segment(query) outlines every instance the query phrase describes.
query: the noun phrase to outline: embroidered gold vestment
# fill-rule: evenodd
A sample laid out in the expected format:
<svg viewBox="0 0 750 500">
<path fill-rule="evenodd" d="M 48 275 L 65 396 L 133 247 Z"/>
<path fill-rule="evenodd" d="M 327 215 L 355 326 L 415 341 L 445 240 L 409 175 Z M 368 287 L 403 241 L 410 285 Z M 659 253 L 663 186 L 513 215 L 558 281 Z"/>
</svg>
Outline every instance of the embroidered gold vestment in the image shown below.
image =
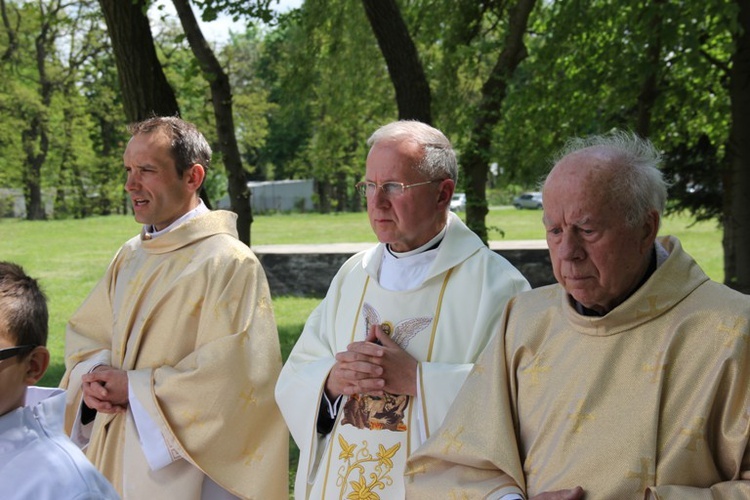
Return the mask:
<svg viewBox="0 0 750 500">
<path fill-rule="evenodd" d="M 133 238 L 120 249 L 103 278 L 69 322 L 66 334 L 66 372 L 61 385 L 68 388 L 67 429 L 71 428 L 81 402 L 80 377 L 97 361 L 128 371 L 129 382 L 138 399 L 158 425 L 171 453 L 199 475 L 187 474 L 193 479 L 171 478 L 168 468 L 151 472 L 137 453 L 138 435 L 129 412 L 124 414 L 97 414 L 87 454 L 126 499 L 147 494 L 137 488 L 140 482 L 150 480 L 151 498 L 200 498 L 203 473 L 233 495 L 243 498 L 288 498 L 288 434 L 273 398 L 273 390 L 281 365 L 279 342 L 265 273 L 253 253 L 237 239 L 234 214 L 222 210 L 199 215 L 155 239 Z"/>
<path fill-rule="evenodd" d="M 710 280 L 674 237 L 660 240 L 671 255 L 630 298 L 603 317 L 587 317 L 577 313 L 559 284 L 521 294 L 507 306 L 502 329 L 481 357 L 440 430 L 409 460 L 408 498 L 435 498 L 435 494 L 474 498 L 498 498 L 503 494 L 522 491 L 530 497 L 543 492 L 582 486 L 588 499 L 642 499 L 648 490 L 660 499 L 750 498 L 750 298 Z"/>
</svg>

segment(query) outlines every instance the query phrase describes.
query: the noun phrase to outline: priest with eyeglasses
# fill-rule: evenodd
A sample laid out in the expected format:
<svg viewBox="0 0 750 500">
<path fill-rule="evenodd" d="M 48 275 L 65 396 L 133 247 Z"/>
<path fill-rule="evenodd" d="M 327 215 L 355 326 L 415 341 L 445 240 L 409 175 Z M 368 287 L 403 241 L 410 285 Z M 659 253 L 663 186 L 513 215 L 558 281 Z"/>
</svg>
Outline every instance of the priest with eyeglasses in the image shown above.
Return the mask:
<svg viewBox="0 0 750 500">
<path fill-rule="evenodd" d="M 530 288 L 522 274 L 503 258 L 492 251 L 448 208 L 457 182 L 457 160 L 451 144 L 441 131 L 417 121 L 397 121 L 381 127 L 369 138 L 365 177 L 355 188 L 366 200 L 369 220 L 379 244 L 350 258 L 336 274 L 322 303 L 312 313 L 281 374 L 276 387 L 276 399 L 300 451 L 294 498 L 405 498 L 403 474 L 407 457 L 437 429 L 477 358 L 498 327 L 504 305 L 515 295 Z"/>
</svg>

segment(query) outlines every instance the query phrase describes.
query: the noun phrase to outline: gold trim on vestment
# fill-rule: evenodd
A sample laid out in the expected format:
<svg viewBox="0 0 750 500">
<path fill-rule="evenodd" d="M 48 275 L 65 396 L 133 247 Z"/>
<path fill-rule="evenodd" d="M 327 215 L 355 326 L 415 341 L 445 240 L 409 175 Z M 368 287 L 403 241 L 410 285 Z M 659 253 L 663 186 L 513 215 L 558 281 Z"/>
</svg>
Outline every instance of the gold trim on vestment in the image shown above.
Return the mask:
<svg viewBox="0 0 750 500">
<path fill-rule="evenodd" d="M 335 445 L 334 441 L 341 421 L 345 401 L 342 401 L 341 405 L 336 417 L 333 429 L 329 435 L 327 459 L 325 466 L 325 476 L 319 480 L 323 481 L 321 492 L 322 498 L 326 498 L 326 494 L 331 463 L 334 452 Z M 440 313 L 443 300 L 448 281 L 454 269 L 449 269 L 445 276 L 437 299 L 426 359 L 427 362 L 431 361 Z M 350 342 L 354 342 L 359 318 L 362 313 L 364 301 L 370 278 L 369 274 L 365 281 L 362 292 L 353 323 Z M 422 388 L 422 415 L 427 436 L 429 437 L 429 427 L 427 419 L 427 410 L 424 395 L 424 390 L 420 369 L 420 378 L 416 381 Z M 405 435 L 406 453 L 407 457 L 411 455 L 411 438 L 412 426 L 409 425 Z M 412 422 L 414 407 L 412 403 L 407 406 L 407 415 L 406 422 Z M 340 494 L 343 495 L 346 491 L 346 484 Z M 366 337 L 370 332 L 365 332 Z M 410 395 L 409 400 L 414 399 Z"/>
<path fill-rule="evenodd" d="M 436 330 L 439 320 L 442 303 L 447 283 L 454 269 L 452 268 L 448 270 L 445 278 L 438 298 L 437 307 L 434 318 L 433 327 L 427 358 L 427 362 L 431 361 L 432 352 L 433 350 Z M 423 397 L 421 398 L 422 406 L 422 415 L 424 420 L 425 432 L 426 437 L 430 437 L 430 433 L 428 419 L 428 414 L 426 406 L 426 399 L 424 396 L 424 388 L 421 369 L 420 372 L 420 378 L 419 382 L 422 389 L 421 393 Z"/>
</svg>

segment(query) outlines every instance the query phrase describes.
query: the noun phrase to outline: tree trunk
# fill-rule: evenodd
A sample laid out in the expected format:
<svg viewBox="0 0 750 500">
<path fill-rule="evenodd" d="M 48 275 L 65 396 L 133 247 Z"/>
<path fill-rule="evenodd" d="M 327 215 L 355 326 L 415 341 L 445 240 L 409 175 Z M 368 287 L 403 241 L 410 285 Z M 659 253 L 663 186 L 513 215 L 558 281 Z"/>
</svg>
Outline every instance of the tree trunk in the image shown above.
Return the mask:
<svg viewBox="0 0 750 500">
<path fill-rule="evenodd" d="M 735 52 L 732 58 L 729 89 L 731 104 L 731 121 L 728 150 L 728 171 L 724 177 L 724 194 L 725 198 L 723 219 L 724 231 L 725 284 L 750 295 L 750 204 L 747 197 L 750 192 L 750 0 L 736 0 L 739 7 L 739 32 L 735 38 Z"/>
<path fill-rule="evenodd" d="M 26 207 L 26 219 L 31 220 L 43 220 L 47 218 L 41 192 L 41 170 L 48 152 L 49 142 L 46 126 L 43 121 L 47 119 L 40 116 L 41 112 L 37 111 L 29 121 L 28 127 L 21 132 L 23 146 L 26 156 L 24 169 L 22 177 Z"/>
<path fill-rule="evenodd" d="M 482 95 L 467 148 L 463 155 L 462 162 L 466 178 L 465 182 L 467 201 L 466 213 L 467 225 L 487 244 L 488 238 L 485 219 L 488 212 L 486 196 L 486 186 L 490 160 L 490 151 L 493 130 L 502 117 L 502 103 L 507 93 L 508 85 L 516 68 L 527 55 L 523 40 L 530 14 L 535 4 L 535 0 L 519 0 L 510 8 L 508 27 L 502 51 L 482 89 Z"/>
<path fill-rule="evenodd" d="M 147 0 L 99 0 L 113 47 L 125 112 L 128 121 L 133 122 L 140 121 L 154 115 L 159 116 L 179 116 L 179 107 L 174 93 L 165 76 L 157 56 L 147 14 Z"/>
<path fill-rule="evenodd" d="M 367 16 L 387 65 L 391 80 L 395 88 L 399 119 L 412 119 L 431 124 L 431 96 L 429 84 L 426 77 L 415 46 L 395 0 L 362 0 Z"/>
<path fill-rule="evenodd" d="M 41 28 L 39 35 L 35 36 L 35 48 L 36 66 L 39 79 L 39 93 L 42 109 L 34 111 L 26 129 L 22 131 L 22 138 L 23 146 L 26 156 L 23 178 L 26 204 L 26 219 L 31 220 L 46 220 L 46 214 L 41 191 L 41 172 L 49 150 L 49 126 L 47 114 L 52 101 L 53 83 L 48 76 L 46 64 L 48 45 L 54 43 L 55 36 L 52 27 L 55 18 L 60 7 L 59 4 L 50 5 L 48 11 L 40 10 Z"/>
<path fill-rule="evenodd" d="M 635 132 L 642 138 L 648 138 L 650 134 L 650 128 L 652 111 L 660 92 L 659 85 L 660 70 L 662 67 L 661 58 L 662 42 L 661 38 L 662 20 L 662 10 L 665 0 L 654 0 L 648 5 L 646 13 L 650 15 L 647 25 L 651 39 L 645 53 L 647 72 L 644 80 L 641 86 L 637 101 L 637 112 Z"/>
<path fill-rule="evenodd" d="M 173 0 L 174 4 L 192 51 L 198 61 L 205 78 L 209 82 L 211 93 L 218 139 L 228 177 L 228 191 L 232 210 L 238 215 L 237 228 L 240 241 L 249 246 L 251 241 L 251 226 L 253 219 L 250 201 L 250 194 L 235 133 L 231 88 L 228 76 L 224 71 L 202 33 L 188 0 Z"/>
</svg>

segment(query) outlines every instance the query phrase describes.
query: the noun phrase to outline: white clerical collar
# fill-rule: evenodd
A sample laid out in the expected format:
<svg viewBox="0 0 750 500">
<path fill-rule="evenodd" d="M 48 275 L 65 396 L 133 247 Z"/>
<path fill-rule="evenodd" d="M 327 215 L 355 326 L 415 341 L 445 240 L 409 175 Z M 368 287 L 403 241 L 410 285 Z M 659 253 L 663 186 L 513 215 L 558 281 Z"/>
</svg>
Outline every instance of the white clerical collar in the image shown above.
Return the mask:
<svg viewBox="0 0 750 500">
<path fill-rule="evenodd" d="M 447 230 L 448 223 L 438 234 L 425 244 L 413 250 L 405 252 L 398 252 L 391 250 L 390 245 L 386 245 L 387 252 L 397 259 L 408 257 L 419 254 L 437 247 L 444 237 Z"/>
<path fill-rule="evenodd" d="M 401 291 L 413 289 L 421 285 L 438 254 L 439 245 L 446 234 L 447 225 L 433 238 L 425 244 L 414 250 L 406 252 L 394 252 L 387 248 L 383 253 L 383 257 L 378 275 L 378 281 L 381 287 L 393 291 Z"/>
<path fill-rule="evenodd" d="M 193 209 L 186 213 L 162 230 L 156 231 L 153 225 L 144 225 L 145 237 L 147 239 L 152 239 L 157 237 L 170 231 L 185 222 L 199 215 L 206 213 L 210 211 L 205 205 L 201 199 L 199 199 L 199 204 Z"/>
</svg>

